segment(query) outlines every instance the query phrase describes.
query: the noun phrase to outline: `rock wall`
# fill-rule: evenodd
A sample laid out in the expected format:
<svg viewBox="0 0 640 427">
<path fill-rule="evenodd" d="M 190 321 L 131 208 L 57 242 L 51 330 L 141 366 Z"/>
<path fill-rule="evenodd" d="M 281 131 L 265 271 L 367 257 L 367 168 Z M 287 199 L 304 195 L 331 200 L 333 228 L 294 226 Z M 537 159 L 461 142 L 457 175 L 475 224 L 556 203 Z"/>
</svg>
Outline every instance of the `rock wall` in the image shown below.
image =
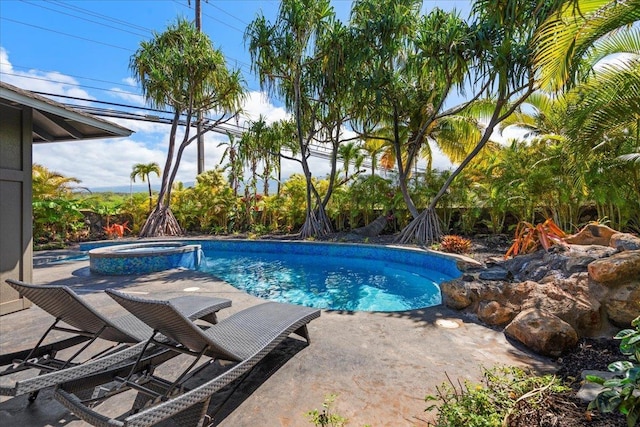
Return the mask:
<svg viewBox="0 0 640 427">
<path fill-rule="evenodd" d="M 608 227 L 589 225 L 579 233 L 566 239 L 566 246 L 554 246 L 547 252 L 543 250 L 509 259 L 492 259 L 483 266 L 468 268 L 461 278 L 440 284 L 445 306 L 475 314 L 479 320 L 492 327 L 503 327 L 505 334 L 543 355 L 556 356 L 575 346 L 581 337 L 591 337 L 609 334 L 616 328 L 628 327 L 633 319 L 640 314 L 640 238 L 626 233 L 618 233 Z"/>
</svg>

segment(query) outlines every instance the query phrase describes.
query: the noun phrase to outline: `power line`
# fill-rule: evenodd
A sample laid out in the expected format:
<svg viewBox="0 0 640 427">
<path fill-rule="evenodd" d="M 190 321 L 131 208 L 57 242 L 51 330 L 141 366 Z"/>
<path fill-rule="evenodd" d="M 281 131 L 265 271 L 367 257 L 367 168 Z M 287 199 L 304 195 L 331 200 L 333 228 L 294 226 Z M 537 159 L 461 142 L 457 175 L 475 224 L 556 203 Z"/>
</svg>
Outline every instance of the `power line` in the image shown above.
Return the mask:
<svg viewBox="0 0 640 427">
<path fill-rule="evenodd" d="M 244 33 L 244 30 L 238 29 L 239 28 L 233 26 L 226 22 L 211 16 L 204 13 L 202 13 L 203 15 L 208 17 L 210 19 L 226 26 L 241 33 Z M 173 0 L 173 2 L 178 4 L 183 7 L 185 7 L 191 10 L 191 6 L 189 4 L 185 5 L 176 0 Z"/>
<path fill-rule="evenodd" d="M 99 25 L 114 29 L 120 31 L 127 32 L 127 33 L 142 37 L 146 37 L 147 35 L 137 33 L 110 25 L 76 15 L 58 10 L 54 8 L 47 7 L 41 4 L 35 3 L 30 2 L 26 0 L 20 0 L 21 2 L 55 12 L 61 14 L 67 15 L 77 19 L 79 19 Z"/>
<path fill-rule="evenodd" d="M 110 47 L 130 52 L 134 52 L 132 49 L 126 48 L 95 40 L 71 34 L 43 27 L 4 17 L 5 16 L 0 16 L 0 19 L 3 20 L 42 30 L 82 40 L 91 42 Z"/>
<path fill-rule="evenodd" d="M 78 11 L 85 14 L 103 19 L 117 24 L 136 29 L 144 31 L 148 33 L 153 33 L 153 30 L 133 23 L 115 18 L 86 9 L 82 8 L 78 6 L 66 3 L 62 3 L 61 1 L 56 1 L 44 0 L 50 3 L 53 3 L 61 7 Z"/>
<path fill-rule="evenodd" d="M 173 123 L 173 118 L 112 109 L 67 103 L 62 104 L 74 109 L 98 116 L 130 120 L 150 122 L 169 125 Z M 146 111 L 156 112 L 164 114 L 174 114 L 170 111 L 145 107 L 132 106 L 126 104 L 95 100 L 91 100 L 84 98 L 34 91 L 34 93 L 41 95 L 90 102 L 118 107 L 129 108 Z M 232 123 L 224 123 L 213 126 L 205 124 L 203 126 L 206 130 L 225 135 L 230 134 L 240 138 L 247 129 Z M 319 144 L 312 144 L 309 148 L 310 155 L 317 158 L 330 159 L 332 154 L 327 148 Z M 182 126 L 187 126 L 186 121 L 182 121 L 178 124 Z M 195 127 L 197 123 L 192 123 L 189 125 Z M 213 120 L 213 119 L 205 117 L 206 120 Z"/>
<path fill-rule="evenodd" d="M 123 86 L 129 88 L 138 88 L 137 86 L 125 83 L 111 81 L 107 80 L 99 79 L 88 77 L 59 72 L 54 72 L 63 75 L 80 79 L 112 84 L 113 85 Z M 29 70 L 33 70 L 35 67 L 28 67 L 16 64 L 12 64 L 12 67 L 22 69 Z M 6 72 L 0 72 L 9 75 L 13 75 L 18 77 L 31 78 L 29 75 L 25 76 L 25 75 Z M 44 71 L 40 71 L 44 73 L 48 73 L 50 72 Z M 56 82 L 55 80 L 49 80 L 52 82 Z M 81 87 L 82 85 L 77 84 Z"/>
<path fill-rule="evenodd" d="M 245 26 L 245 28 L 249 24 L 245 22 L 236 16 L 213 4 L 213 2 L 206 2 L 207 5 L 218 10 L 228 16 L 236 20 Z"/>
<path fill-rule="evenodd" d="M 10 75 L 13 76 L 28 79 L 43 81 L 51 83 L 56 83 L 76 87 L 90 89 L 112 92 L 119 94 L 125 93 L 129 95 L 142 96 L 135 93 L 129 93 L 117 90 L 112 89 L 108 89 L 92 86 L 84 85 L 63 81 L 40 77 L 32 76 L 25 75 L 0 71 L 0 74 Z M 135 87 L 133 86 L 127 86 L 130 87 Z"/>
</svg>

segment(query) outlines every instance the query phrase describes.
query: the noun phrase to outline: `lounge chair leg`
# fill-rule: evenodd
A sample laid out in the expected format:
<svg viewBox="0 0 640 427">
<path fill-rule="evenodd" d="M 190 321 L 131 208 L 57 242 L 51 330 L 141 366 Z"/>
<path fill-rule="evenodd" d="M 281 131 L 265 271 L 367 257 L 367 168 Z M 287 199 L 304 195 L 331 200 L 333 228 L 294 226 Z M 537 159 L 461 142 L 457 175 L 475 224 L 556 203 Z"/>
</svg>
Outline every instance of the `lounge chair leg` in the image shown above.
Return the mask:
<svg viewBox="0 0 640 427">
<path fill-rule="evenodd" d="M 143 347 L 127 377 L 123 379 L 121 386 L 122 387 L 126 386 L 130 381 L 142 359 L 145 352 L 148 347 L 151 343 L 155 341 L 154 338 L 158 331 L 154 330 L 151 336 L 147 341 Z"/>
<path fill-rule="evenodd" d="M 95 341 L 106 328 L 106 324 L 84 345 L 65 362 L 61 369 L 63 369 L 67 367 L 71 362 L 73 360 L 80 354 Z"/>
<path fill-rule="evenodd" d="M 205 346 L 200 353 L 198 353 L 195 359 L 183 373 L 169 386 L 164 395 L 166 397 L 168 397 L 172 391 L 189 372 L 197 363 L 205 352 L 208 350 L 208 346 Z"/>
<path fill-rule="evenodd" d="M 305 324 L 293 332 L 306 340 L 309 345 L 310 343 L 310 337 L 308 331 L 307 325 Z"/>
<path fill-rule="evenodd" d="M 38 350 L 40 346 L 48 334 L 55 328 L 57 324 L 60 320 L 58 317 L 54 322 L 47 330 L 42 336 L 35 346 L 31 351 L 24 359 L 21 363 L 25 363 L 29 361 L 34 353 Z"/>
</svg>

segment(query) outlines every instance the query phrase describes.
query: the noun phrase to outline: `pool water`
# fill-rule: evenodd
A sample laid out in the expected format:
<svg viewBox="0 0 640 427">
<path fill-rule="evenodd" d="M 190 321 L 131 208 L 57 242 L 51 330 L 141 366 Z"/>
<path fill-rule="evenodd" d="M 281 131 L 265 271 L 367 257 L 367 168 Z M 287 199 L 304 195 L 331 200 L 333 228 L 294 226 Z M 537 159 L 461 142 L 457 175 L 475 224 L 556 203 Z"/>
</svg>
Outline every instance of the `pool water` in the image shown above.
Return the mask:
<svg viewBox="0 0 640 427">
<path fill-rule="evenodd" d="M 205 251 L 205 259 L 200 266 L 200 270 L 216 276 L 236 287 L 255 296 L 271 300 L 333 310 L 362 311 L 403 311 L 441 304 L 441 298 L 438 283 L 452 278 L 445 273 L 381 260 L 310 255 L 295 253 L 278 253 L 222 251 Z"/>
</svg>

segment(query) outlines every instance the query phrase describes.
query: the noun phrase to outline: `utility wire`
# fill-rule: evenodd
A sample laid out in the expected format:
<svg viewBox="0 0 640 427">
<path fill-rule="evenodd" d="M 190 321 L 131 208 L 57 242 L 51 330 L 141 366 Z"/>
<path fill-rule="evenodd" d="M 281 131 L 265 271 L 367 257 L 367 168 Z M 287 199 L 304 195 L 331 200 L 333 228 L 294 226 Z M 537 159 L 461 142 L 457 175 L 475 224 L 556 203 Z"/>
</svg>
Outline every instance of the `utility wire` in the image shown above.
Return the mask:
<svg viewBox="0 0 640 427">
<path fill-rule="evenodd" d="M 112 89 L 108 89 L 76 83 L 64 81 L 55 80 L 51 78 L 40 77 L 29 75 L 0 71 L 0 74 L 4 74 L 20 78 L 37 80 L 46 82 L 55 83 L 81 88 L 94 89 L 109 92 L 113 92 L 119 95 L 123 94 L 142 96 L 136 93 L 129 92 Z M 113 84 L 123 86 L 129 88 L 138 88 L 138 86 L 134 86 L 126 83 L 119 83 L 110 81 L 75 75 L 57 72 L 56 73 L 71 77 Z M 31 70 L 35 67 L 28 67 L 13 65 L 15 67 Z M 249 91 L 255 91 L 260 92 L 262 89 L 249 87 Z M 40 72 L 47 73 L 46 71 L 42 71 Z"/>
<path fill-rule="evenodd" d="M 74 38 L 95 43 L 106 46 L 130 52 L 133 52 L 133 50 L 126 48 L 95 40 L 71 34 L 63 32 L 40 26 L 4 17 L 5 16 L 0 16 L 0 19 L 3 20 L 42 30 Z"/>
<path fill-rule="evenodd" d="M 115 18 L 86 9 L 80 7 L 75 4 L 68 3 L 64 3 L 60 1 L 44 0 L 48 2 L 55 4 L 60 7 L 74 10 L 92 16 L 124 26 L 139 30 L 144 31 L 150 34 L 153 33 L 153 30 L 133 23 Z"/>
<path fill-rule="evenodd" d="M 104 83 L 108 83 L 114 85 L 123 86 L 129 88 L 138 88 L 137 86 L 126 83 L 112 81 L 87 77 L 65 73 L 59 72 L 54 72 L 63 75 L 80 79 L 87 80 Z M 29 70 L 33 70 L 35 67 L 28 67 L 16 64 L 12 64 L 12 67 L 22 69 Z M 32 77 L 19 74 L 4 72 L 0 71 L 2 73 L 19 77 L 30 78 Z M 44 71 L 40 71 L 44 73 L 49 73 Z M 54 80 L 50 80 L 51 82 L 55 82 Z M 77 86 L 83 86 L 78 84 Z"/>
<path fill-rule="evenodd" d="M 39 3 L 33 3 L 26 0 L 19 0 L 22 2 L 33 6 L 52 11 L 57 13 L 66 15 L 78 19 L 117 30 L 131 34 L 141 37 L 147 37 L 149 34 L 143 34 L 137 33 L 124 29 L 120 28 L 93 20 L 69 13 L 53 8 L 47 7 Z"/>
<path fill-rule="evenodd" d="M 0 75 L 1 74 L 9 75 L 22 78 L 43 81 L 53 83 L 63 84 L 64 85 L 82 88 L 98 90 L 109 92 L 113 92 L 119 94 L 123 94 L 138 96 L 142 96 L 135 93 L 121 91 L 121 90 L 108 89 L 92 86 L 57 80 L 41 77 L 31 76 L 27 76 L 19 74 L 2 71 L 0 71 Z M 134 86 L 126 86 L 132 88 L 137 88 Z"/>
<path fill-rule="evenodd" d="M 244 25 L 245 27 L 249 25 L 249 24 L 245 22 L 236 16 L 215 5 L 211 2 L 207 1 L 205 4 L 213 8 L 214 8 L 228 16 L 234 19 Z"/>
<path fill-rule="evenodd" d="M 205 16 L 206 16 L 210 19 L 226 26 L 232 29 L 241 33 L 244 33 L 244 30 L 242 30 L 236 27 L 231 25 L 228 23 L 217 18 L 211 16 L 204 13 L 201 14 Z M 173 2 L 183 7 L 187 8 L 191 10 L 193 8 L 188 4 L 184 4 L 176 0 L 173 0 Z"/>
</svg>

